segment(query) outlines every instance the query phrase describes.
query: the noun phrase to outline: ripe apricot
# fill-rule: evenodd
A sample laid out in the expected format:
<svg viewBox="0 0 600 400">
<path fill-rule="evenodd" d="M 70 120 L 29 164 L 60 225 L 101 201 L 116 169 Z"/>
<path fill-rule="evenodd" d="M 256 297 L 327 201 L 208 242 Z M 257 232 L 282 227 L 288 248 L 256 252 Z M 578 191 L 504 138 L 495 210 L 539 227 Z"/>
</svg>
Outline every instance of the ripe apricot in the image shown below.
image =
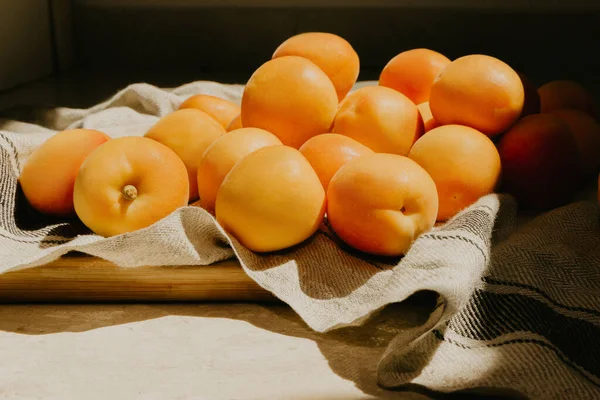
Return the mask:
<svg viewBox="0 0 600 400">
<path fill-rule="evenodd" d="M 318 134 L 329 132 L 338 107 L 338 100 L 334 85 L 326 74 L 315 64 L 306 58 L 295 56 L 282 56 L 266 62 L 253 73 L 244 89 L 242 100 L 241 118 L 243 127 L 255 127 L 264 129 L 276 135 L 284 145 L 299 148 L 305 141 Z"/>
<path fill-rule="evenodd" d="M 264 147 L 246 156 L 235 165 L 223 181 L 217 195 L 216 204 L 216 217 L 218 222 L 243 245 L 252 251 L 259 252 L 267 252 L 281 250 L 301 243 L 316 232 L 323 219 L 325 210 L 325 192 L 316 174 L 309 163 L 299 151 L 288 146 L 281 145 Z"/>
<path fill-rule="evenodd" d="M 240 108 L 237 104 L 215 96 L 203 94 L 197 94 L 188 98 L 180 105 L 179 110 L 190 108 L 198 109 L 207 113 L 223 126 L 223 128 L 227 128 L 230 123 L 236 116 L 240 114 Z"/>
<path fill-rule="evenodd" d="M 198 197 L 197 180 L 197 169 L 201 159 L 205 151 L 212 142 L 222 135 L 226 133 L 225 129 L 213 118 L 205 112 L 191 108 L 176 111 L 161 118 L 145 135 L 145 137 L 155 140 L 165 145 L 174 151 L 182 160 L 187 168 L 189 179 L 189 200 L 192 201 Z"/>
<path fill-rule="evenodd" d="M 505 131 L 513 125 L 521 114 L 524 104 L 524 89 L 520 77 L 509 65 L 498 59 L 490 56 L 475 54 L 461 57 L 451 62 L 440 74 L 432 86 L 429 103 L 433 116 L 440 125 L 456 124 L 469 126 L 489 136 L 495 136 Z"/>
<path fill-rule="evenodd" d="M 535 114 L 523 118 L 501 137 L 497 145 L 503 167 L 502 190 L 511 194 L 516 198 L 521 208 L 541 211 L 560 206 L 566 203 L 571 199 L 579 179 L 579 167 L 577 146 L 574 137 L 566 123 L 557 116 L 550 114 Z"/>
<path fill-rule="evenodd" d="M 102 236 L 108 237 L 145 228 L 165 217 L 177 209 L 187 204 L 189 187 L 186 167 L 174 151 L 158 142 L 142 137 L 131 136 L 113 139 L 96 148 L 84 161 L 75 181 L 73 198 L 76 212 L 81 221 L 94 232 Z"/>
<path fill-rule="evenodd" d="M 575 139 L 578 149 L 582 178 L 587 179 L 594 177 L 600 170 L 600 125 L 588 114 L 582 111 L 571 109 L 561 109 L 550 112 L 562 119 L 569 127 L 571 132 Z"/>
<path fill-rule="evenodd" d="M 409 98 L 416 104 L 420 104 L 429 100 L 430 93 L 432 84 L 441 71 L 451 62 L 447 57 L 440 53 L 430 49 L 422 48 L 404 51 L 392 58 L 386 65 L 382 71 L 379 78 L 379 85 L 388 87 L 397 90 Z"/>
<path fill-rule="evenodd" d="M 541 102 L 541 112 L 546 113 L 558 109 L 566 108 L 579 110 L 587 113 L 597 120 L 598 116 L 598 110 L 594 99 L 590 93 L 580 84 L 576 82 L 567 80 L 555 80 L 542 85 L 538 90 Z"/>
<path fill-rule="evenodd" d="M 501 173 L 501 166 L 499 154 L 494 144 L 489 137 L 472 128 L 459 125 L 447 125 L 433 129 L 417 141 L 409 153 L 408 157 L 415 161 L 429 173 L 436 184 L 439 200 L 438 221 L 445 221 L 483 196 L 493 192 L 498 185 Z"/>
<path fill-rule="evenodd" d="M 326 191 L 331 179 L 341 166 L 354 159 L 363 155 L 373 153 L 373 151 L 350 137 L 332 133 L 318 135 L 310 139 L 301 146 L 299 150 L 306 158 L 310 163 L 317 174 Z"/>
<path fill-rule="evenodd" d="M 417 107 L 421 116 L 422 120 L 423 120 L 424 132 L 425 133 L 439 126 L 437 122 L 433 117 L 429 104 L 429 102 L 425 102 L 418 105 Z"/>
<path fill-rule="evenodd" d="M 89 154 L 96 148 L 110 139 L 110 137 L 99 131 L 88 129 L 74 129 L 58 132 L 43 143 L 30 155 L 23 167 L 19 180 L 22 189 L 26 198 L 33 208 L 45 214 L 57 216 L 66 217 L 74 215 L 73 190 L 76 177 L 81 165 Z"/>
<path fill-rule="evenodd" d="M 404 95 L 392 89 L 381 86 L 365 86 L 349 94 L 341 104 L 333 125 L 333 132 L 350 137 L 376 152 L 406 155 L 413 144 L 423 132 L 423 123 L 416 105 Z"/>
<path fill-rule="evenodd" d="M 228 133 L 234 130 L 242 128 L 241 117 L 241 115 L 239 114 L 231 120 L 226 129 Z"/>
<path fill-rule="evenodd" d="M 331 33 L 319 32 L 306 32 L 291 37 L 284 41 L 275 51 L 272 58 L 287 56 L 298 56 L 306 58 L 315 63 L 331 80 L 336 90 L 339 102 L 343 99 L 352 88 L 358 78 L 360 67 L 360 63 L 358 55 L 349 42 L 337 35 Z"/>
<path fill-rule="evenodd" d="M 395 256 L 405 254 L 418 236 L 432 228 L 435 222 L 438 208 L 438 200 L 435 183 L 425 170 L 407 157 L 391 154 L 376 153 L 362 156 L 351 161 L 341 167 L 331 180 L 327 193 L 327 210 L 328 220 L 333 230 L 340 239 L 355 249 L 376 255 Z"/>
<path fill-rule="evenodd" d="M 200 205 L 210 212 L 214 212 L 215 203 L 217 194 L 223 180 L 236 163 L 249 154 L 263 147 L 282 144 L 280 140 L 272 134 L 264 130 L 257 128 L 241 128 L 230 132 L 218 138 L 208 147 L 203 156 L 198 167 L 197 175 L 198 191 L 200 199 Z"/>
</svg>

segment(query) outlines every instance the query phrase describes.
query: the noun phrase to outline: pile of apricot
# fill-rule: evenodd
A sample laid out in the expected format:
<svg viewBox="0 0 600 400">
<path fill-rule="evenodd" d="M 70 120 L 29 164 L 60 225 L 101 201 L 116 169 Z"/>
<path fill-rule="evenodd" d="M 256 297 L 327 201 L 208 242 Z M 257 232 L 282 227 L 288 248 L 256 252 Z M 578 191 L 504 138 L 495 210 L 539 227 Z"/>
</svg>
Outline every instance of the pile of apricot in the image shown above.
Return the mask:
<svg viewBox="0 0 600 400">
<path fill-rule="evenodd" d="M 290 37 L 248 79 L 239 105 L 204 93 L 189 97 L 177 110 L 161 118 L 143 137 L 135 136 L 112 139 L 97 130 L 81 129 L 59 132 L 36 149 L 23 167 L 20 182 L 28 202 L 40 212 L 63 217 L 76 216 L 95 233 L 108 237 L 146 228 L 185 205 L 204 207 L 228 233 L 253 252 L 271 252 L 295 246 L 313 236 L 326 218 L 335 235 L 356 250 L 379 255 L 394 256 L 405 254 L 415 239 L 438 223 L 448 220 L 483 196 L 500 190 L 514 195 L 521 207 L 541 211 L 567 204 L 577 190 L 598 177 L 600 170 L 600 128 L 596 105 L 589 92 L 577 82 L 559 80 L 535 87 L 527 77 L 496 57 L 480 54 L 466 55 L 452 60 L 434 50 L 421 48 L 400 52 L 383 68 L 378 84 L 355 88 L 360 68 L 359 56 L 346 40 L 331 33 L 309 32 Z"/>
</svg>

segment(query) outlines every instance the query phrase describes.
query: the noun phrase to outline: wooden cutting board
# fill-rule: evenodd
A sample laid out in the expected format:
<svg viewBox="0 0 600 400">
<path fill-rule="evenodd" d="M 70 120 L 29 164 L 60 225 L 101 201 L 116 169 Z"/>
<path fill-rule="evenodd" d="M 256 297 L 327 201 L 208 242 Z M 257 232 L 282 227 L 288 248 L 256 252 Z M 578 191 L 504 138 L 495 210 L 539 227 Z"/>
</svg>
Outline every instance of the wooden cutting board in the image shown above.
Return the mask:
<svg viewBox="0 0 600 400">
<path fill-rule="evenodd" d="M 207 266 L 176 266 L 162 267 L 150 266 L 131 268 L 120 268 L 110 262 L 90 256 L 67 256 L 43 266 L 0 274 L 0 302 L 154 302 L 177 301 L 219 301 L 262 302 L 277 301 L 275 297 L 255 283 L 243 270 L 237 261 L 233 260 L 222 262 Z"/>
</svg>

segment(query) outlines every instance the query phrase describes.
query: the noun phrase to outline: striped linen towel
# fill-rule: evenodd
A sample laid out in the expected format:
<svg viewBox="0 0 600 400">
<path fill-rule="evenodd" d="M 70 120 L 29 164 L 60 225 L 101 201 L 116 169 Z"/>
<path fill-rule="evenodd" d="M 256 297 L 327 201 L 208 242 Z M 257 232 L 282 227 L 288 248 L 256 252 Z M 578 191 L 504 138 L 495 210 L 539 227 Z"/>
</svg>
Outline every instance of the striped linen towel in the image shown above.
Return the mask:
<svg viewBox="0 0 600 400">
<path fill-rule="evenodd" d="M 197 206 L 184 207 L 146 229 L 110 238 L 97 237 L 78 221 L 58 221 L 42 217 L 30 209 L 16 181 L 23 164 L 34 149 L 58 130 L 80 127 L 98 129 L 113 137 L 144 134 L 160 117 L 176 109 L 190 94 L 202 93 L 215 95 L 239 103 L 243 87 L 202 81 L 166 90 L 146 84 L 133 84 L 106 101 L 89 109 L 58 108 L 35 113 L 35 124 L 8 120 L 0 121 L 0 273 L 44 264 L 74 250 L 100 257 L 126 268 L 148 265 L 206 265 L 235 256 L 251 278 L 291 306 L 308 325 L 317 332 L 362 330 L 373 337 L 391 337 L 378 366 L 378 384 L 389 389 L 417 388 L 437 392 L 473 390 L 544 399 L 600 399 L 600 213 L 596 199 L 582 200 L 540 216 L 516 230 L 517 210 L 513 198 L 494 194 L 484 197 L 446 223 L 421 236 L 403 259 L 385 260 L 365 258 L 343 250 L 328 233 L 326 226 L 300 247 L 270 255 L 253 254 L 224 233 L 212 216 Z M 386 311 L 419 297 L 426 305 L 422 322 L 409 328 L 401 322 L 409 316 Z M 394 317 L 377 318 L 384 314 Z"/>
</svg>

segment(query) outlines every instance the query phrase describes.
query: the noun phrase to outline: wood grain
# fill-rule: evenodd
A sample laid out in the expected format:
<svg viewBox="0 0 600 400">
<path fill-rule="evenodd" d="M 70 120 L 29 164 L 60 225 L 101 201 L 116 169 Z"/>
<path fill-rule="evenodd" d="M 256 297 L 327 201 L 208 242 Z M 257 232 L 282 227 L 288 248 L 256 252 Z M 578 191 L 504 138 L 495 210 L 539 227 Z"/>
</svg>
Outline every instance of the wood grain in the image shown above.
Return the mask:
<svg viewBox="0 0 600 400">
<path fill-rule="evenodd" d="M 23 302 L 155 302 L 178 301 L 232 301 L 255 302 L 276 301 L 275 297 L 255 283 L 243 270 L 237 261 L 231 260 L 207 266 L 172 266 L 166 267 L 148 266 L 132 268 L 122 268 L 102 259 L 86 256 L 64 257 L 43 266 L 0 274 L 0 302 L 8 303 Z"/>
</svg>

